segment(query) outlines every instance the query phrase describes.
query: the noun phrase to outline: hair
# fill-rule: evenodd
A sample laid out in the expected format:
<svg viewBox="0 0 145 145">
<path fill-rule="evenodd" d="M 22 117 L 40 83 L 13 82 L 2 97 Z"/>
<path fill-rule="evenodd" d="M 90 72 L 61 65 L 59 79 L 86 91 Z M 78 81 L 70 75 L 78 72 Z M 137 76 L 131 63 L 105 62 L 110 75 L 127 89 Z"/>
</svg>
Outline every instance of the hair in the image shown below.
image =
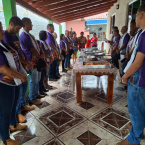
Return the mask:
<svg viewBox="0 0 145 145">
<path fill-rule="evenodd" d="M 145 3 L 144 3 L 138 8 L 138 12 L 145 12 Z"/>
<path fill-rule="evenodd" d="M 83 30 L 81 33 L 80 31 L 80 34 L 84 34 Z"/>
<path fill-rule="evenodd" d="M 118 30 L 118 27 L 116 26 L 113 27 L 114 30 Z"/>
<path fill-rule="evenodd" d="M 123 26 L 126 30 L 127 31 L 128 30 L 128 26 Z"/>
<path fill-rule="evenodd" d="M 135 19 L 132 19 L 131 21 L 131 25 L 132 24 L 136 26 L 136 22 Z"/>
<path fill-rule="evenodd" d="M 65 33 L 69 33 L 69 30 L 66 30 Z"/>
<path fill-rule="evenodd" d="M 52 24 L 48 24 L 47 27 L 47 29 L 54 27 L 54 25 Z"/>
<path fill-rule="evenodd" d="M 95 31 L 93 34 L 96 35 Z"/>
<path fill-rule="evenodd" d="M 60 36 L 60 40 L 64 40 L 62 39 L 64 35 L 64 34 L 61 34 Z"/>
<path fill-rule="evenodd" d="M 87 37 L 89 36 L 88 34 Z"/>
<path fill-rule="evenodd" d="M 72 38 L 75 33 L 76 35 L 76 32 L 74 30 L 71 34 L 71 36 Z"/>
<path fill-rule="evenodd" d="M 25 16 L 22 20 L 23 27 L 25 27 L 26 23 L 30 23 L 31 21 L 32 20 L 26 17 Z"/>
<path fill-rule="evenodd" d="M 47 35 L 46 31 L 43 30 L 39 32 L 39 39 L 43 41 L 45 41 L 47 39 Z"/>
<path fill-rule="evenodd" d="M 11 17 L 11 18 L 9 22 L 9 24 L 12 23 L 15 25 L 13 26 L 21 26 L 22 28 L 23 24 L 22 21 L 19 17 L 15 16 Z"/>
<path fill-rule="evenodd" d="M 112 31 L 115 33 L 119 34 L 119 30 L 115 29 L 117 30 Z"/>
</svg>

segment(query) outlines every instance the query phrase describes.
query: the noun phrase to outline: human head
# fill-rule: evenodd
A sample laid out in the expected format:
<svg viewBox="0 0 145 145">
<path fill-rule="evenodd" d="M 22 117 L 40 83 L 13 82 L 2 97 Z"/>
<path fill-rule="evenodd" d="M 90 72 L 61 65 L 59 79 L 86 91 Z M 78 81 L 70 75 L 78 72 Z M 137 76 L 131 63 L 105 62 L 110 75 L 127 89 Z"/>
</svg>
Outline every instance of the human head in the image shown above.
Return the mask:
<svg viewBox="0 0 145 145">
<path fill-rule="evenodd" d="M 19 32 L 22 27 L 23 26 L 22 21 L 19 17 L 15 16 L 14 16 L 10 19 L 8 28 L 10 33 L 12 34 L 16 34 L 19 33 Z"/>
<path fill-rule="evenodd" d="M 4 33 L 1 21 L 0 24 L 0 40 L 3 40 L 4 36 Z"/>
<path fill-rule="evenodd" d="M 130 35 L 133 36 L 135 35 L 135 33 L 138 29 L 136 26 L 136 24 L 135 19 L 133 19 L 130 24 Z"/>
<path fill-rule="evenodd" d="M 84 32 L 81 32 L 80 35 L 82 38 L 84 36 Z"/>
<path fill-rule="evenodd" d="M 113 30 L 112 32 L 113 34 L 114 30 L 118 30 L 118 27 L 117 26 L 113 26 L 112 29 Z"/>
<path fill-rule="evenodd" d="M 54 26 L 53 24 L 49 24 L 47 25 L 47 29 L 50 33 L 54 33 L 54 29 L 55 31 Z"/>
<path fill-rule="evenodd" d="M 47 39 L 47 35 L 46 31 L 43 30 L 39 32 L 39 39 L 43 41 L 45 41 Z"/>
<path fill-rule="evenodd" d="M 73 32 L 69 31 L 69 37 L 72 37 L 72 33 Z"/>
<path fill-rule="evenodd" d="M 71 33 L 73 30 L 72 26 L 70 29 Z"/>
<path fill-rule="evenodd" d="M 93 37 L 96 37 L 96 33 L 93 33 Z"/>
<path fill-rule="evenodd" d="M 23 26 L 23 28 L 29 31 L 32 30 L 33 25 L 32 24 L 31 19 L 30 19 L 26 17 L 25 16 L 22 20 Z"/>
<path fill-rule="evenodd" d="M 114 30 L 113 33 L 115 37 L 118 37 L 119 35 L 119 30 Z"/>
<path fill-rule="evenodd" d="M 60 40 L 65 40 L 65 35 L 63 34 L 60 35 Z"/>
<path fill-rule="evenodd" d="M 143 27 L 144 27 L 145 23 L 145 4 L 142 4 L 139 8 L 137 12 L 136 19 L 136 27 L 140 27 L 140 28 L 145 29 L 141 27 Z"/>
<path fill-rule="evenodd" d="M 66 37 L 69 37 L 69 31 L 67 29 L 65 32 Z"/>
<path fill-rule="evenodd" d="M 57 39 L 57 35 L 55 31 L 53 34 L 55 39 Z"/>
<path fill-rule="evenodd" d="M 73 33 L 73 38 L 76 38 L 76 33 Z"/>
<path fill-rule="evenodd" d="M 87 40 L 89 40 L 89 35 L 87 35 Z"/>
<path fill-rule="evenodd" d="M 121 33 L 124 34 L 127 32 L 128 28 L 127 26 L 123 26 L 121 30 Z"/>
</svg>

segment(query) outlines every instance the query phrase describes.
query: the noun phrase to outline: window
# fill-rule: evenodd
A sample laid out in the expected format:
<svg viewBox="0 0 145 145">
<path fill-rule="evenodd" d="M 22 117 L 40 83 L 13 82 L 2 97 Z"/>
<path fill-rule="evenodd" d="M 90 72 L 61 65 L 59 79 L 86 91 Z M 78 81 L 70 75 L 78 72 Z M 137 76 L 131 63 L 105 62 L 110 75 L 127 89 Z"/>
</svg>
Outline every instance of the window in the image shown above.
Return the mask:
<svg viewBox="0 0 145 145">
<path fill-rule="evenodd" d="M 112 29 L 115 25 L 115 14 L 111 16 L 111 20 L 110 29 L 110 34 L 112 34 L 113 29 Z"/>
</svg>

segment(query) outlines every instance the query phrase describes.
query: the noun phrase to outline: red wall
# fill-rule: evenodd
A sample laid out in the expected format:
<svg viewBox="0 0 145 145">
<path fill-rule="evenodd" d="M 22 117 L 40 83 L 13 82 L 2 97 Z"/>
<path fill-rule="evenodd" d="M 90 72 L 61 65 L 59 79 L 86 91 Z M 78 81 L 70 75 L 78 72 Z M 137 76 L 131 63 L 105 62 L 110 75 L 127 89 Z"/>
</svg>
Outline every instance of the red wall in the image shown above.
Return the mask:
<svg viewBox="0 0 145 145">
<path fill-rule="evenodd" d="M 77 37 L 81 36 L 80 35 L 80 31 L 81 33 L 83 30 L 84 33 L 84 37 L 85 36 L 89 35 L 89 32 L 84 32 L 85 29 L 85 21 L 78 20 L 76 21 L 67 21 L 66 24 L 66 30 L 69 30 L 69 32 L 72 26 L 74 32 L 75 31 L 77 33 Z"/>
</svg>

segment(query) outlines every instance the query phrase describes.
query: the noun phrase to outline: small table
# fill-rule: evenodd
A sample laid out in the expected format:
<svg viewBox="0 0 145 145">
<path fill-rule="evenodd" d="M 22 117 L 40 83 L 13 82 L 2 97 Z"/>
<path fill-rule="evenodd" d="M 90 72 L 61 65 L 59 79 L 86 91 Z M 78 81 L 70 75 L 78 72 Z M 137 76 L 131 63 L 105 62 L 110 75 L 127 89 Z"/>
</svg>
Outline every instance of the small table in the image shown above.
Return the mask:
<svg viewBox="0 0 145 145">
<path fill-rule="evenodd" d="M 118 70 L 116 67 L 112 66 L 111 68 L 101 69 L 84 69 L 83 66 L 83 62 L 79 62 L 79 61 L 78 59 L 74 65 L 73 70 L 73 74 L 76 75 L 76 93 L 77 103 L 82 103 L 82 95 L 81 80 L 81 75 L 95 75 L 97 76 L 108 75 L 108 81 L 107 96 L 107 104 L 111 104 L 109 105 L 113 104 L 113 93 L 114 79 L 117 73 L 117 69 Z"/>
</svg>

